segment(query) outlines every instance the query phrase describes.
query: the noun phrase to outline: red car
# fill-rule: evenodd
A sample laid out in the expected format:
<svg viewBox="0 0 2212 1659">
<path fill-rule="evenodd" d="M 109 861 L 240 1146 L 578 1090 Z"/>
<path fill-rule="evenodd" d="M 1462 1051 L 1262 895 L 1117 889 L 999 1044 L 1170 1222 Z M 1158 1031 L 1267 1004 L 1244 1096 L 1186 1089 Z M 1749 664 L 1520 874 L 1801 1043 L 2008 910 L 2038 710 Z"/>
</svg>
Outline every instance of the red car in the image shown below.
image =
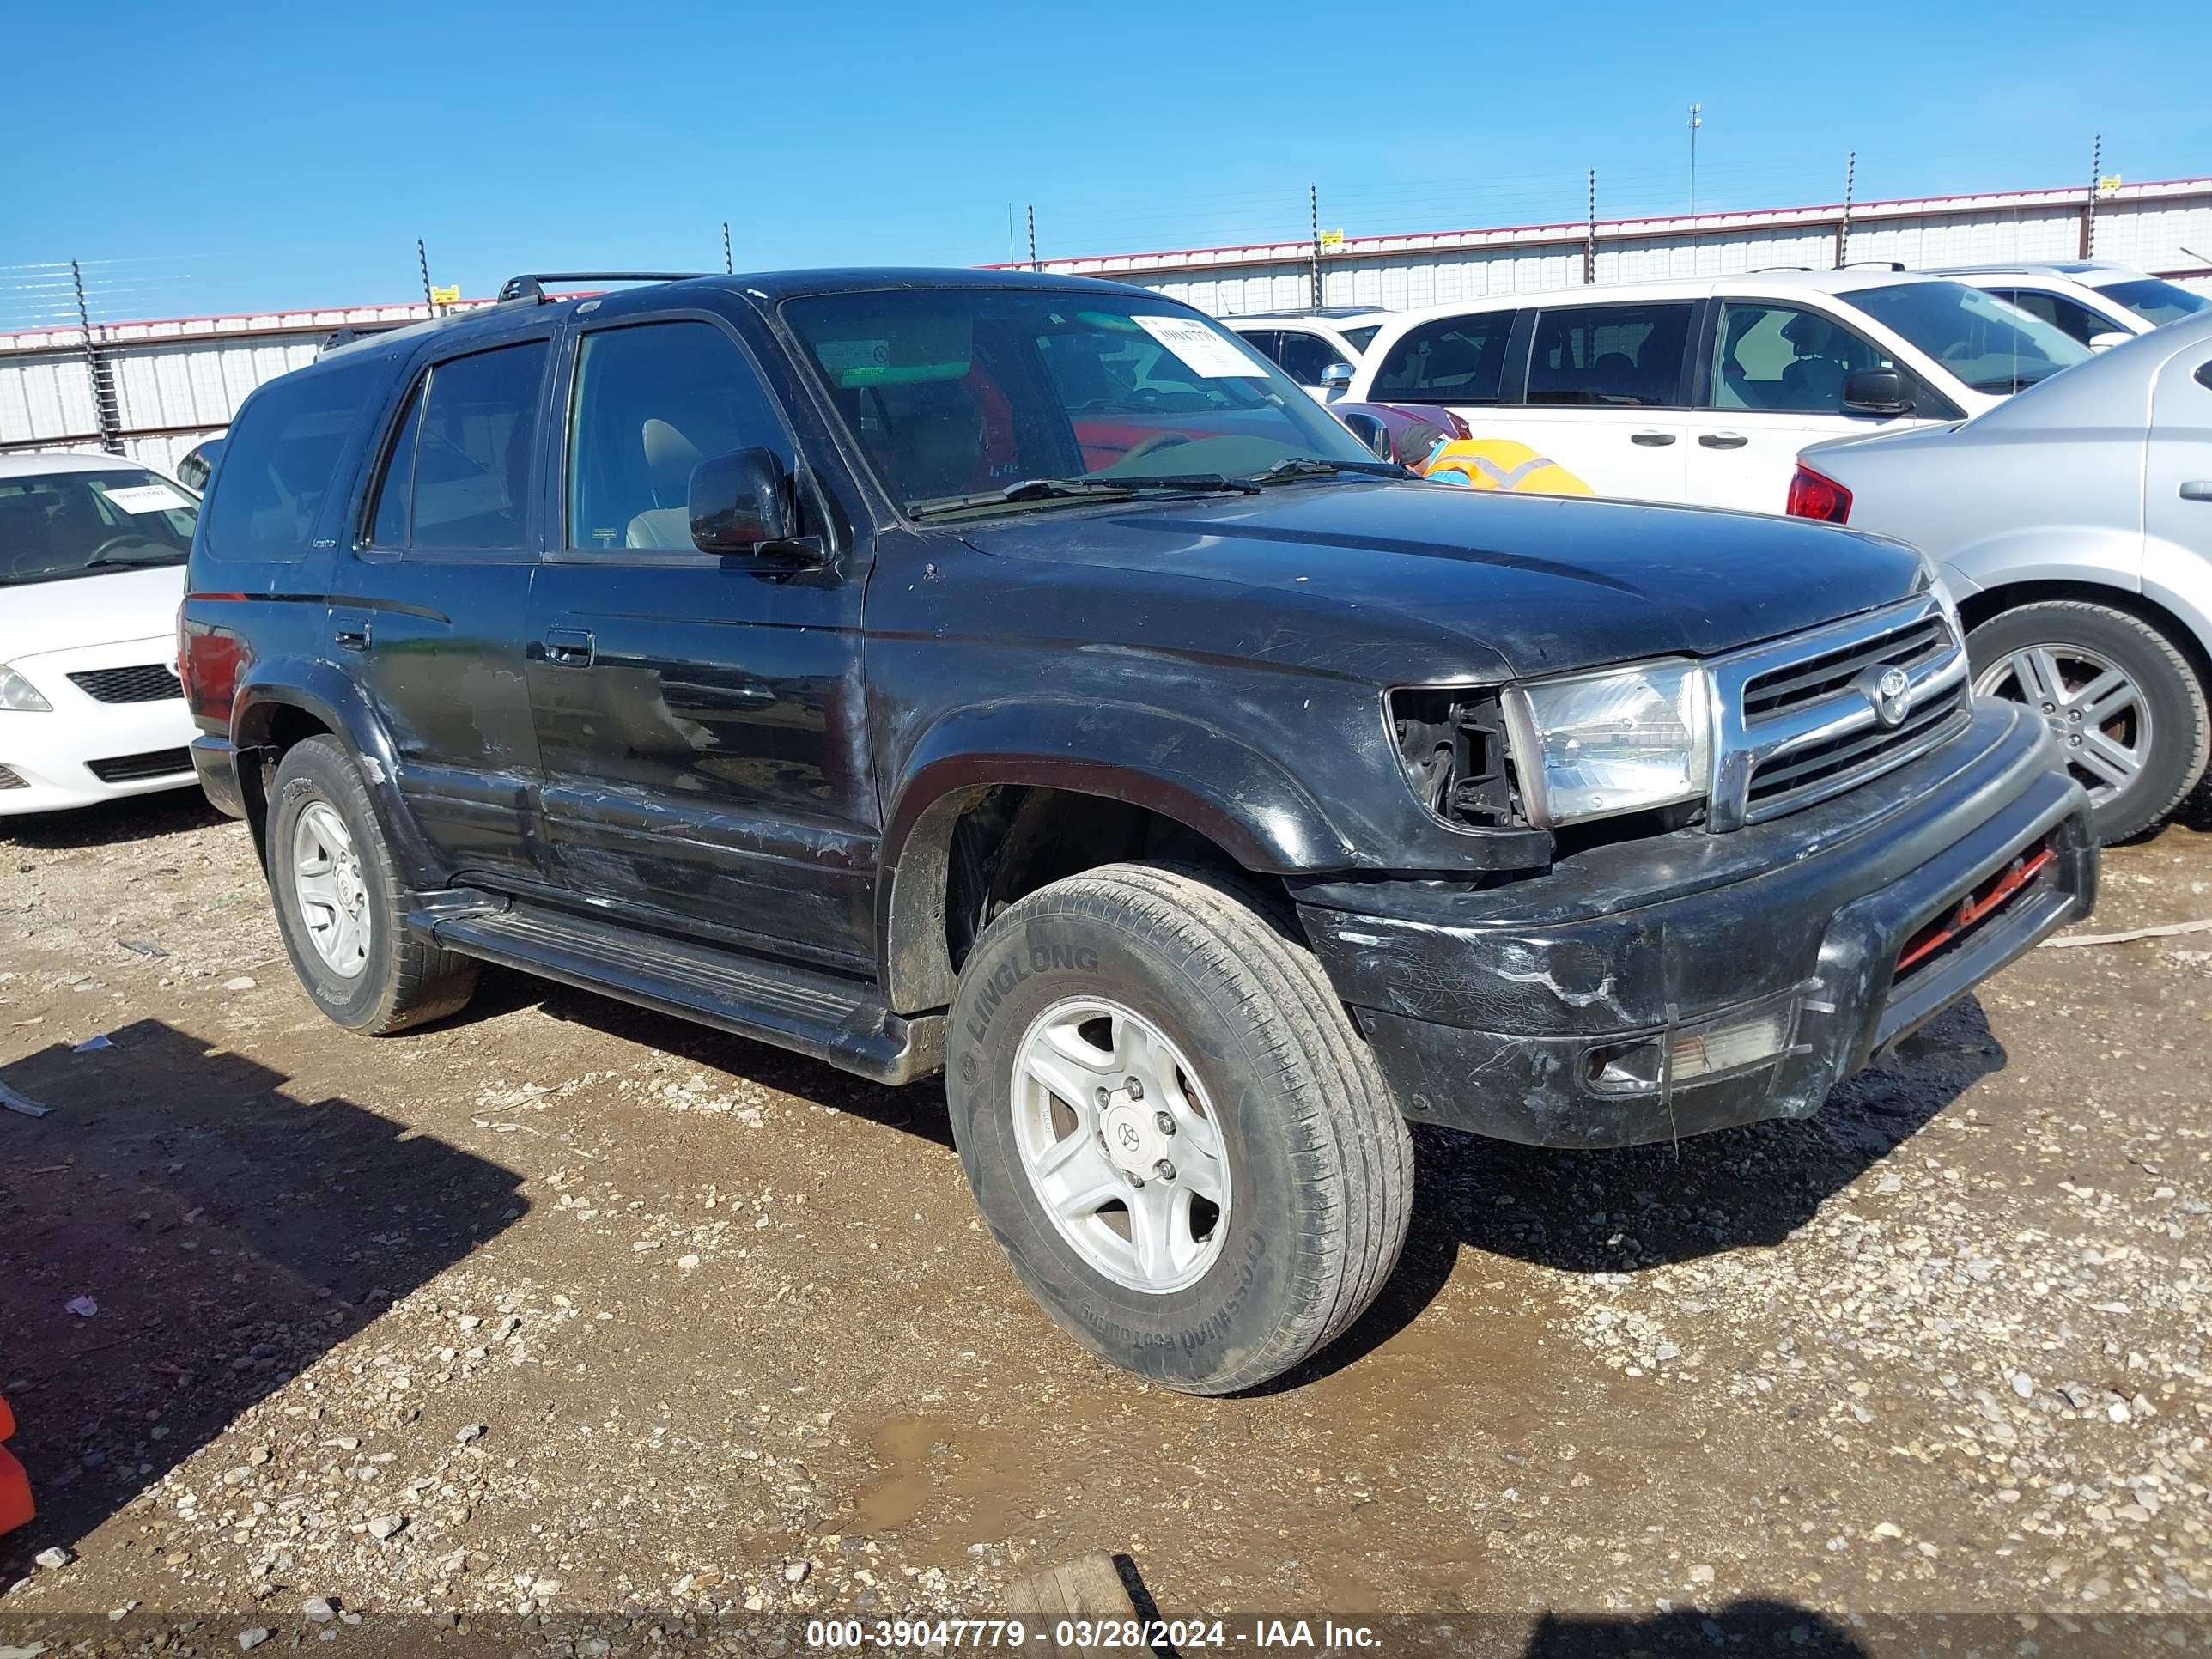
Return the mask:
<svg viewBox="0 0 2212 1659">
<path fill-rule="evenodd" d="M 35 1510 L 26 1471 L 14 1455 L 0 1444 L 0 1533 L 5 1533 L 24 1525 L 34 1516 Z M 0 1399 L 0 1443 L 12 1437 L 15 1427 L 12 1413 L 4 1399 Z"/>
</svg>

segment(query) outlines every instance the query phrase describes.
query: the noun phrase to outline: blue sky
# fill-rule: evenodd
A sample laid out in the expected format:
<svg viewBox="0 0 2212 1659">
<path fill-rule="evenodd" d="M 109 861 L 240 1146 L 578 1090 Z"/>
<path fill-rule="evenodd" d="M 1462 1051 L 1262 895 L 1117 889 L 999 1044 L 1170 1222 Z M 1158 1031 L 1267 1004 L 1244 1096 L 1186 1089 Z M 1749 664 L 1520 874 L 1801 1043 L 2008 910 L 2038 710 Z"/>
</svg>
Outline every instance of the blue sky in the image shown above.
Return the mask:
<svg viewBox="0 0 2212 1659">
<path fill-rule="evenodd" d="M 84 259 L 98 309 L 114 318 L 396 299 L 419 293 L 413 243 L 426 240 L 434 279 L 483 294 L 513 270 L 599 265 L 719 269 L 720 222 L 731 220 L 738 268 L 869 262 L 975 263 L 1007 257 L 1009 212 L 1034 202 L 1044 255 L 1303 236 L 1308 182 L 1319 185 L 1324 225 L 1363 232 L 1553 220 L 1580 215 L 1584 168 L 1598 169 L 1601 216 L 1683 210 L 1689 203 L 1687 103 L 1701 100 L 1700 209 L 1837 198 L 1854 147 L 1862 198 L 2053 185 L 2086 177 L 2092 133 L 2104 133 L 2106 170 L 2135 180 L 2212 172 L 2212 103 L 2203 85 L 2212 6 L 2173 3 L 2104 23 L 2074 3 L 1631 5 L 1158 5 L 763 3 L 262 5 L 211 0 L 79 6 L 24 0 L 6 24 L 10 106 L 0 172 L 0 328 L 21 324 L 53 297 L 27 264 Z"/>
</svg>

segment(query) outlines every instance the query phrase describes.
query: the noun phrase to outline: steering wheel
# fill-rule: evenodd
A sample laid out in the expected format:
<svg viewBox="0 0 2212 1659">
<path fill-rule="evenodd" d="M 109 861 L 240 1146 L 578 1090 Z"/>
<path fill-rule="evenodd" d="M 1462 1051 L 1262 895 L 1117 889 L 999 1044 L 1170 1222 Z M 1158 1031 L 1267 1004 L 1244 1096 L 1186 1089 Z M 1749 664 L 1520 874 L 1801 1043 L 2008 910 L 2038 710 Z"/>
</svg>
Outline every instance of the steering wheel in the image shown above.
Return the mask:
<svg viewBox="0 0 2212 1659">
<path fill-rule="evenodd" d="M 126 533 L 112 537 L 98 545 L 88 557 L 87 564 L 94 564 L 105 560 L 113 550 L 130 546 L 144 544 L 148 538 L 141 535 Z"/>
<path fill-rule="evenodd" d="M 1191 440 L 1185 433 L 1165 432 L 1158 434 L 1141 441 L 1125 453 L 1115 465 L 1116 468 L 1167 447 L 1190 443 Z"/>
</svg>

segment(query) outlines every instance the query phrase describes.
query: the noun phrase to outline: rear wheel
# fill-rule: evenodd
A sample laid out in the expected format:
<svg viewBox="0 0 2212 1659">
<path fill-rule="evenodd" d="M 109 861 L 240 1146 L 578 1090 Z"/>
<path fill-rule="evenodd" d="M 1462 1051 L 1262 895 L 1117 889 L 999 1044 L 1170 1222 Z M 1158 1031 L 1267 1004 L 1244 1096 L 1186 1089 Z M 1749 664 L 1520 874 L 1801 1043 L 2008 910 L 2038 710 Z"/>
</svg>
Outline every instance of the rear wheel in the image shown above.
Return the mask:
<svg viewBox="0 0 2212 1659">
<path fill-rule="evenodd" d="M 354 759 L 335 738 L 319 736 L 297 744 L 286 752 L 275 777 L 266 831 L 265 866 L 287 952 L 302 984 L 325 1013 L 343 1027 L 371 1035 L 391 1034 L 456 1011 L 466 1002 L 477 981 L 477 963 L 433 944 L 404 924 L 404 899 L 377 815 Z"/>
<path fill-rule="evenodd" d="M 2053 732 L 2069 770 L 2088 792 L 2100 839 L 2110 845 L 2160 822 L 2204 774 L 2212 732 L 2203 685 L 2174 644 L 2154 626 L 2124 611 L 2085 601 L 2039 601 L 2003 611 L 1973 629 L 1967 641 L 1976 695 L 2021 701 L 2039 714 Z"/>
<path fill-rule="evenodd" d="M 1412 1189 L 1410 1138 L 1372 1060 L 1310 951 L 1267 919 L 1255 896 L 1206 873 L 1167 866 L 1121 864 L 1059 882 L 1021 900 L 991 923 L 964 965 L 951 1019 L 946 1079 L 953 1133 L 980 1209 L 1024 1284 L 1058 1322 L 1100 1357 L 1175 1389 L 1213 1395 L 1251 1388 L 1282 1373 L 1341 1334 L 1377 1295 L 1403 1246 Z"/>
</svg>

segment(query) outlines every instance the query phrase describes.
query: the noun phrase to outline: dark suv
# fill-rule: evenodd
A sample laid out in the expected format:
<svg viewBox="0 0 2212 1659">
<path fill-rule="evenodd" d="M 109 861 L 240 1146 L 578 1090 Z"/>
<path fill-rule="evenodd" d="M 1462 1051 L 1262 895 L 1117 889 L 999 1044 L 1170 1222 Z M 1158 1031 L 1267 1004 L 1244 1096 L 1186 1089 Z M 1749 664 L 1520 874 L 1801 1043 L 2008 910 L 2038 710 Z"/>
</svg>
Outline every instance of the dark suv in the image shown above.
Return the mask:
<svg viewBox="0 0 2212 1659">
<path fill-rule="evenodd" d="M 945 1069 L 952 1127 L 979 1207 L 1026 1286 L 1093 1352 L 1178 1389 L 1225 1393 L 1278 1375 L 1346 1329 L 1391 1273 L 1408 1219 L 1411 1118 L 1557 1147 L 1613 1146 L 1815 1110 L 1835 1082 L 2093 902 L 2096 865 L 2082 797 L 2027 710 L 1969 700 L 1955 617 L 1916 552 L 1894 542 L 1777 518 L 1464 492 L 1381 463 L 1282 374 L 1194 310 L 1137 289 L 1024 274 L 876 271 L 663 280 L 563 300 L 528 277 L 492 309 L 342 346 L 254 393 L 230 431 L 201 515 L 180 632 L 207 792 L 254 826 L 291 959 L 309 994 L 342 1025 L 384 1033 L 460 1008 L 480 959 L 521 967 L 903 1084 Z"/>
</svg>

